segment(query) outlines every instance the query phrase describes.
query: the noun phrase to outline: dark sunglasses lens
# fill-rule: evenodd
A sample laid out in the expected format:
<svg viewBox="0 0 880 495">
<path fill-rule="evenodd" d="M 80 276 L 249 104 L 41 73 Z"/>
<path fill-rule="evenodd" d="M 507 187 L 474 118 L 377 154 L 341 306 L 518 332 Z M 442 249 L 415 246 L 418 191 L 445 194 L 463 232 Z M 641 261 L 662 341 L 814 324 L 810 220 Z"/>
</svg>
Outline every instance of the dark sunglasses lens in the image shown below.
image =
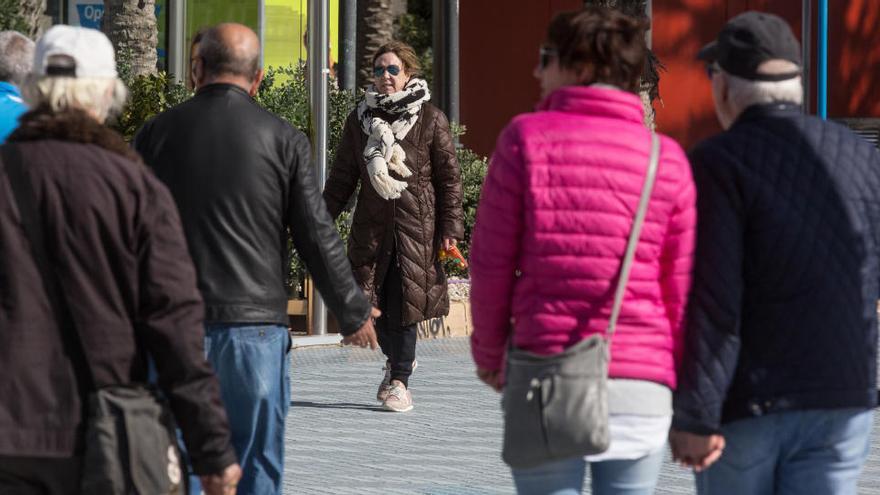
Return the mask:
<svg viewBox="0 0 880 495">
<path fill-rule="evenodd" d="M 711 80 L 715 72 L 715 68 L 711 65 L 707 65 L 706 68 L 707 77 Z"/>
<path fill-rule="evenodd" d="M 387 71 L 391 76 L 397 76 L 400 72 L 400 68 L 395 65 L 389 65 L 391 66 L 383 67 L 379 66 L 375 67 L 373 72 L 375 77 L 382 77 L 387 69 Z"/>
</svg>

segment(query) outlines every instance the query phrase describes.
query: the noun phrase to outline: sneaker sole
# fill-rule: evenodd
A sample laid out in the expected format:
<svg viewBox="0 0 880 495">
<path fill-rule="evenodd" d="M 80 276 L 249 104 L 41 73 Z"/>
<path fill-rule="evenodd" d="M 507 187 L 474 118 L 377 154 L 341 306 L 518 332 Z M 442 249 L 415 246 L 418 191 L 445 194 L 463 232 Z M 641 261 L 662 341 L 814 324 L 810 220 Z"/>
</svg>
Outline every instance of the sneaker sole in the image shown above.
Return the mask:
<svg viewBox="0 0 880 495">
<path fill-rule="evenodd" d="M 408 408 L 400 409 L 393 408 L 384 403 L 383 406 L 384 410 L 392 412 L 403 413 L 411 411 L 414 407 L 412 404 L 407 407 Z"/>
</svg>

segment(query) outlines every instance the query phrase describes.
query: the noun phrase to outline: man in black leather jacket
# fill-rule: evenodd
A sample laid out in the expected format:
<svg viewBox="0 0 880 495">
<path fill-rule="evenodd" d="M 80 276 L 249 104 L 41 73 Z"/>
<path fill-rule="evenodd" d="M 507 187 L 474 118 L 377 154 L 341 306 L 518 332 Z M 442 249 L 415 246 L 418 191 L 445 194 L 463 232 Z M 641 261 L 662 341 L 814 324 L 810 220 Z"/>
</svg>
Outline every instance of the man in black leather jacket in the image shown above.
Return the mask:
<svg viewBox="0 0 880 495">
<path fill-rule="evenodd" d="M 353 278 L 345 250 L 327 210 L 310 166 L 309 144 L 304 134 L 263 109 L 252 98 L 260 84 L 259 41 L 251 29 L 237 24 L 221 24 L 204 32 L 195 58 L 193 74 L 197 91 L 195 97 L 147 122 L 135 138 L 135 146 L 163 182 L 169 187 L 178 205 L 206 307 L 206 352 L 219 377 L 232 429 L 232 436 L 244 473 L 238 494 L 280 494 L 284 444 L 283 428 L 289 402 L 289 369 L 285 279 L 287 227 L 291 231 L 295 246 L 331 312 L 336 316 L 346 342 L 375 348 L 374 311 Z"/>
</svg>

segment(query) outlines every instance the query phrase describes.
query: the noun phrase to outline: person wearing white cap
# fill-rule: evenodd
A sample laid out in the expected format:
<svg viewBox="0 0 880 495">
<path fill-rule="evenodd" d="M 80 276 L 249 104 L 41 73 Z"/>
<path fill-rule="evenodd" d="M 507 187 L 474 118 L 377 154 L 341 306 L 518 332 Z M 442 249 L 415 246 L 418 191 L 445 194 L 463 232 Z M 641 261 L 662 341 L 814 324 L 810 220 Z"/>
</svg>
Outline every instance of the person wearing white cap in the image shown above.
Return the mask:
<svg viewBox="0 0 880 495">
<path fill-rule="evenodd" d="M 202 321 L 204 310 L 173 198 L 120 136 L 103 124 L 125 101 L 126 89 L 117 76 L 113 46 L 101 31 L 56 25 L 37 43 L 33 69 L 24 82 L 22 94 L 30 109 L 0 151 L 0 399 L 0 493 L 65 495 L 79 494 L 83 463 L 85 401 L 94 388 L 146 382 L 148 356 L 155 361 L 160 389 L 169 401 L 194 466 L 208 495 L 234 495 L 240 474 L 217 379 L 204 357 Z"/>
</svg>

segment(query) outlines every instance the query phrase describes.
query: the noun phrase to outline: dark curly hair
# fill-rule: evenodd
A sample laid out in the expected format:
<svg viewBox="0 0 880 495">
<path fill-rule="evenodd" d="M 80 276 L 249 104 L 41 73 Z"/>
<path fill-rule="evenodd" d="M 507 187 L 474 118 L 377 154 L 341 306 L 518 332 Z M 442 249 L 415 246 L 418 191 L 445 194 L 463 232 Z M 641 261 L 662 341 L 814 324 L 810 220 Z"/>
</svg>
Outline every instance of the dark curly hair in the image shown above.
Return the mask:
<svg viewBox="0 0 880 495">
<path fill-rule="evenodd" d="M 586 71 L 583 84 L 602 83 L 613 85 L 630 92 L 638 93 L 648 53 L 645 35 L 650 23 L 646 18 L 631 17 L 609 7 L 587 6 L 581 11 L 561 13 L 552 20 L 548 28 L 546 44 L 557 51 L 560 67 L 578 72 Z"/>
</svg>

